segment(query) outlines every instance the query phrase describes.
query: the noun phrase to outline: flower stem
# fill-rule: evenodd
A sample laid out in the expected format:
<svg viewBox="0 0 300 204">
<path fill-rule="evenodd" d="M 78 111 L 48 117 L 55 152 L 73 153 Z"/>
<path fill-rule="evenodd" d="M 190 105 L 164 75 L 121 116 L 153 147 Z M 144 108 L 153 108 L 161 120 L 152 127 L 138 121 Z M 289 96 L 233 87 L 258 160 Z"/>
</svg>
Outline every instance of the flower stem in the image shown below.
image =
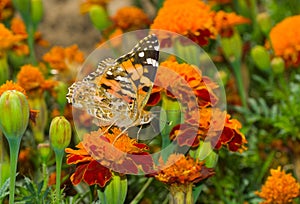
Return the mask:
<svg viewBox="0 0 300 204">
<path fill-rule="evenodd" d="M 241 64 L 239 60 L 236 60 L 231 63 L 236 80 L 236 84 L 238 89 L 238 92 L 241 98 L 242 106 L 245 108 L 247 108 L 247 106 L 245 90 L 242 77 L 241 68 Z"/>
<path fill-rule="evenodd" d="M 59 204 L 61 200 L 60 186 L 61 184 L 61 171 L 62 161 L 64 153 L 64 151 L 62 150 L 54 150 L 56 159 L 56 203 Z"/>
<path fill-rule="evenodd" d="M 8 140 L 10 151 L 10 187 L 9 200 L 9 204 L 13 204 L 14 203 L 14 199 L 15 185 L 16 178 L 17 162 L 19 149 L 20 147 L 21 137 L 17 137 L 13 138 L 8 138 Z"/>
<path fill-rule="evenodd" d="M 30 52 L 29 59 L 32 64 L 36 65 L 37 63 L 35 54 L 34 45 L 34 37 L 35 29 L 33 25 L 29 24 L 28 26 L 27 24 L 27 30 L 28 36 L 27 40 Z"/>
<path fill-rule="evenodd" d="M 146 189 L 147 189 L 154 179 L 153 178 L 149 178 L 142 188 L 132 201 L 131 200 L 130 204 L 137 204 L 141 199 Z"/>
<path fill-rule="evenodd" d="M 44 183 L 43 181 L 43 186 L 41 191 L 42 193 L 46 191 L 48 183 L 49 178 L 48 175 L 47 168 L 47 164 L 44 162 L 42 162 L 42 169 L 43 179 Z"/>
</svg>

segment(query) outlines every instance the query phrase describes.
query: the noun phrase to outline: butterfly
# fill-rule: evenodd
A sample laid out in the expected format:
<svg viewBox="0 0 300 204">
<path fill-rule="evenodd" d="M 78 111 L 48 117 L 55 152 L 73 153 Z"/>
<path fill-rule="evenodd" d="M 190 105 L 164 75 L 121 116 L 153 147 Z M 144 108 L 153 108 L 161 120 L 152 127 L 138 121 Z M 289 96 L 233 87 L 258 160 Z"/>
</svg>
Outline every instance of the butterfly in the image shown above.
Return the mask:
<svg viewBox="0 0 300 204">
<path fill-rule="evenodd" d="M 151 34 L 143 39 L 128 53 L 116 59 L 108 58 L 99 63 L 96 70 L 85 77 L 80 81 L 75 82 L 70 86 L 67 96 L 68 103 L 71 103 L 73 107 L 83 109 L 96 120 L 98 126 L 117 126 L 125 130 L 131 127 L 149 123 L 153 117 L 151 112 L 145 111 L 144 108 L 149 98 L 153 85 L 158 67 L 159 53 L 159 43 L 155 34 Z"/>
</svg>

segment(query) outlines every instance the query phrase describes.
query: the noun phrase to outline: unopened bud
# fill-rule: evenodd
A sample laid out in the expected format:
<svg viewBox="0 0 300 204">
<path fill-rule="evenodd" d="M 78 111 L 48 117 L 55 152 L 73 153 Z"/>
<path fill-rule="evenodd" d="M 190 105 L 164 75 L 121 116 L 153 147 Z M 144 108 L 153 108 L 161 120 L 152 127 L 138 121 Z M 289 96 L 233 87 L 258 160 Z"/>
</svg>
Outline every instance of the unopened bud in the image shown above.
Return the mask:
<svg viewBox="0 0 300 204">
<path fill-rule="evenodd" d="M 54 118 L 51 123 L 49 132 L 50 140 L 51 145 L 54 150 L 64 150 L 69 144 L 71 140 L 71 135 L 72 133 L 71 126 L 68 120 L 64 119 L 66 118 L 62 116 L 58 116 Z"/>
<path fill-rule="evenodd" d="M 257 21 L 260 28 L 262 32 L 266 35 L 268 34 L 272 27 L 270 16 L 267 12 L 263 12 L 265 13 L 261 13 L 257 15 Z"/>
<path fill-rule="evenodd" d="M 94 26 L 99 30 L 103 30 L 109 26 L 110 26 L 111 22 L 106 11 L 103 7 L 97 5 L 93 5 L 95 6 L 92 6 L 89 12 L 90 18 Z"/>
<path fill-rule="evenodd" d="M 270 68 L 270 56 L 265 47 L 258 45 L 253 48 L 252 48 L 251 52 L 251 56 L 254 62 L 258 68 L 262 70 L 266 70 Z"/>
<path fill-rule="evenodd" d="M 280 57 L 276 57 L 272 59 L 271 63 L 271 67 L 273 71 L 275 74 L 279 74 L 283 73 L 283 72 L 285 68 L 285 64 L 284 60 Z"/>
<path fill-rule="evenodd" d="M 48 160 L 51 154 L 51 150 L 50 145 L 49 143 L 40 143 L 37 148 L 38 150 L 39 155 L 44 163 L 46 163 Z"/>
<path fill-rule="evenodd" d="M 37 24 L 42 20 L 44 11 L 43 8 L 43 4 L 42 0 L 31 0 L 31 18 L 33 23 L 36 24 Z"/>
<path fill-rule="evenodd" d="M 29 119 L 29 115 L 30 111 L 29 105 L 25 95 L 22 93 L 18 91 L 12 90 L 7 90 L 1 95 L 0 100 L 0 127 L 6 137 L 12 139 L 18 137 L 22 137 L 27 127 Z"/>
</svg>

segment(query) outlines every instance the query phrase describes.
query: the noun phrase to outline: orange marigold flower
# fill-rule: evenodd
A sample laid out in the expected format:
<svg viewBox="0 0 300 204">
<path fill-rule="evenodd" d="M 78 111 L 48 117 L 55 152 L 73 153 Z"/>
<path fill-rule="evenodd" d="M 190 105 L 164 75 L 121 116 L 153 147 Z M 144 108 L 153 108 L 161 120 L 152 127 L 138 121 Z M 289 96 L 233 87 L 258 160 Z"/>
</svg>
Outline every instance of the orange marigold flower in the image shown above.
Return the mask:
<svg viewBox="0 0 300 204">
<path fill-rule="evenodd" d="M 227 4 L 232 2 L 232 0 L 208 0 L 208 4 L 211 6 L 213 6 L 217 4 Z"/>
<path fill-rule="evenodd" d="M 278 56 L 282 57 L 285 61 L 287 66 L 294 66 L 296 67 L 300 65 L 300 30 L 298 29 L 300 25 L 300 15 L 295 15 L 297 16 L 288 17 L 273 27 L 270 32 L 270 38 L 272 46 L 274 50 L 275 55 Z"/>
<path fill-rule="evenodd" d="M 166 0 L 163 6 L 159 11 L 151 27 L 153 29 L 162 29 L 178 33 L 186 36 L 200 45 L 206 45 L 209 39 L 214 39 L 217 33 L 214 26 L 213 13 L 208 5 L 201 1 L 197 0 Z"/>
<path fill-rule="evenodd" d="M 132 139 L 126 134 L 121 132 L 121 130 L 115 127 L 107 131 L 104 126 L 101 130 L 101 128 L 97 131 L 92 132 L 89 134 L 84 135 L 83 143 L 85 147 L 92 156 L 99 162 L 107 167 L 119 172 L 128 173 L 138 173 L 139 169 L 146 171 L 152 167 L 153 163 L 151 156 L 146 152 L 150 149 L 148 146 L 142 143 L 138 143 L 136 139 Z M 140 154 L 140 157 L 135 156 Z M 104 134 L 103 135 L 103 131 L 106 131 Z"/>
<path fill-rule="evenodd" d="M 12 81 L 6 81 L 6 83 L 0 86 L 0 97 L 5 91 L 10 90 L 14 90 L 18 91 L 22 93 L 26 96 L 26 91 L 21 86 L 17 84 Z"/>
<path fill-rule="evenodd" d="M 256 191 L 256 194 L 265 200 L 264 201 L 260 203 L 265 204 L 287 204 L 292 202 L 292 200 L 300 195 L 300 183 L 298 183 L 294 177 L 290 174 L 286 174 L 285 171 L 281 171 L 281 167 L 276 168 L 278 169 L 272 169 L 270 170 L 271 174 L 267 179 L 265 183 L 262 187 L 261 192 Z"/>
<path fill-rule="evenodd" d="M 21 69 L 17 76 L 17 83 L 21 86 L 27 91 L 33 91 L 41 89 L 45 81 L 44 77 L 42 73 L 39 69 L 39 68 L 29 64 L 21 67 Z"/>
<path fill-rule="evenodd" d="M 91 7 L 95 5 L 103 6 L 107 6 L 105 5 L 111 0 L 83 0 L 81 4 L 80 5 L 80 13 L 83 14 L 88 13 Z"/>
<path fill-rule="evenodd" d="M 155 105 L 160 101 L 161 97 L 161 92 L 165 92 L 168 97 L 174 98 L 174 96 L 183 96 L 187 94 L 190 95 L 195 95 L 197 98 L 199 106 L 204 107 L 216 104 L 218 100 L 217 96 L 213 92 L 214 88 L 215 89 L 219 87 L 207 77 L 203 77 L 201 71 L 198 67 L 184 63 L 180 64 L 172 59 L 162 62 L 157 72 L 155 82 L 156 86 L 153 87 L 152 93 L 148 101 L 148 105 Z"/>
<path fill-rule="evenodd" d="M 10 18 L 12 15 L 13 17 L 13 10 L 14 10 L 12 5 L 11 0 L 1 0 L 0 3 L 0 20 L 4 20 Z"/>
<path fill-rule="evenodd" d="M 117 11 L 115 15 L 112 18 L 115 23 L 117 27 L 121 28 L 123 30 L 134 30 L 143 28 L 147 25 L 149 24 L 149 20 L 147 16 L 144 12 L 144 11 L 139 8 L 132 6 L 126 6 L 128 7 L 123 7 Z"/>
<path fill-rule="evenodd" d="M 236 25 L 248 23 L 250 23 L 250 20 L 242 16 L 240 16 L 234 13 L 235 12 L 227 13 L 223 11 L 219 11 L 217 12 L 216 13 L 214 17 L 215 25 L 215 26 L 219 34 L 223 37 L 229 37 L 233 35 L 233 27 Z"/>
<path fill-rule="evenodd" d="M 22 19 L 18 17 L 16 17 L 12 19 L 11 24 L 11 29 L 13 33 L 18 34 L 24 36 L 24 38 L 27 38 L 28 35 L 27 34 L 26 27 Z"/>
<path fill-rule="evenodd" d="M 197 183 L 205 179 L 214 175 L 213 169 L 205 167 L 203 162 L 197 161 L 199 160 L 194 160 L 192 157 L 183 155 L 184 154 L 173 154 L 171 155 L 170 155 L 166 163 L 165 164 L 161 158 L 160 161 L 160 167 L 158 168 L 163 169 L 150 176 L 153 176 L 158 180 L 164 183 L 172 185 L 173 184 L 184 184 Z"/>
<path fill-rule="evenodd" d="M 0 23 L 0 52 L 11 48 L 14 45 L 24 39 L 24 36 L 20 35 L 15 35 L 9 30 L 3 25 L 5 24 Z"/>
</svg>

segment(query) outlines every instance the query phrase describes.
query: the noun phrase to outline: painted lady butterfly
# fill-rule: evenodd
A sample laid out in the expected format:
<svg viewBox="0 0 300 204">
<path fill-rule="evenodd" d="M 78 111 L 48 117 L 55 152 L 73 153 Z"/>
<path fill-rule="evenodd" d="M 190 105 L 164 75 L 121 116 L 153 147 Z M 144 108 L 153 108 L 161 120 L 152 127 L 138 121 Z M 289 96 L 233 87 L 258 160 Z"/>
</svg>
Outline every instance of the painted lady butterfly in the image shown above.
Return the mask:
<svg viewBox="0 0 300 204">
<path fill-rule="evenodd" d="M 144 110 L 143 109 L 150 95 L 158 66 L 159 50 L 159 43 L 157 38 L 153 33 L 143 39 L 128 53 L 116 59 L 107 58 L 99 63 L 96 71 L 92 72 L 81 81 L 76 82 L 69 87 L 69 92 L 67 95 L 68 102 L 72 104 L 73 107 L 82 109 L 88 112 L 92 116 L 97 119 L 97 124 L 100 126 L 117 126 L 123 129 L 127 129 L 134 126 L 146 124 L 150 122 L 152 118 L 151 113 Z"/>
</svg>

